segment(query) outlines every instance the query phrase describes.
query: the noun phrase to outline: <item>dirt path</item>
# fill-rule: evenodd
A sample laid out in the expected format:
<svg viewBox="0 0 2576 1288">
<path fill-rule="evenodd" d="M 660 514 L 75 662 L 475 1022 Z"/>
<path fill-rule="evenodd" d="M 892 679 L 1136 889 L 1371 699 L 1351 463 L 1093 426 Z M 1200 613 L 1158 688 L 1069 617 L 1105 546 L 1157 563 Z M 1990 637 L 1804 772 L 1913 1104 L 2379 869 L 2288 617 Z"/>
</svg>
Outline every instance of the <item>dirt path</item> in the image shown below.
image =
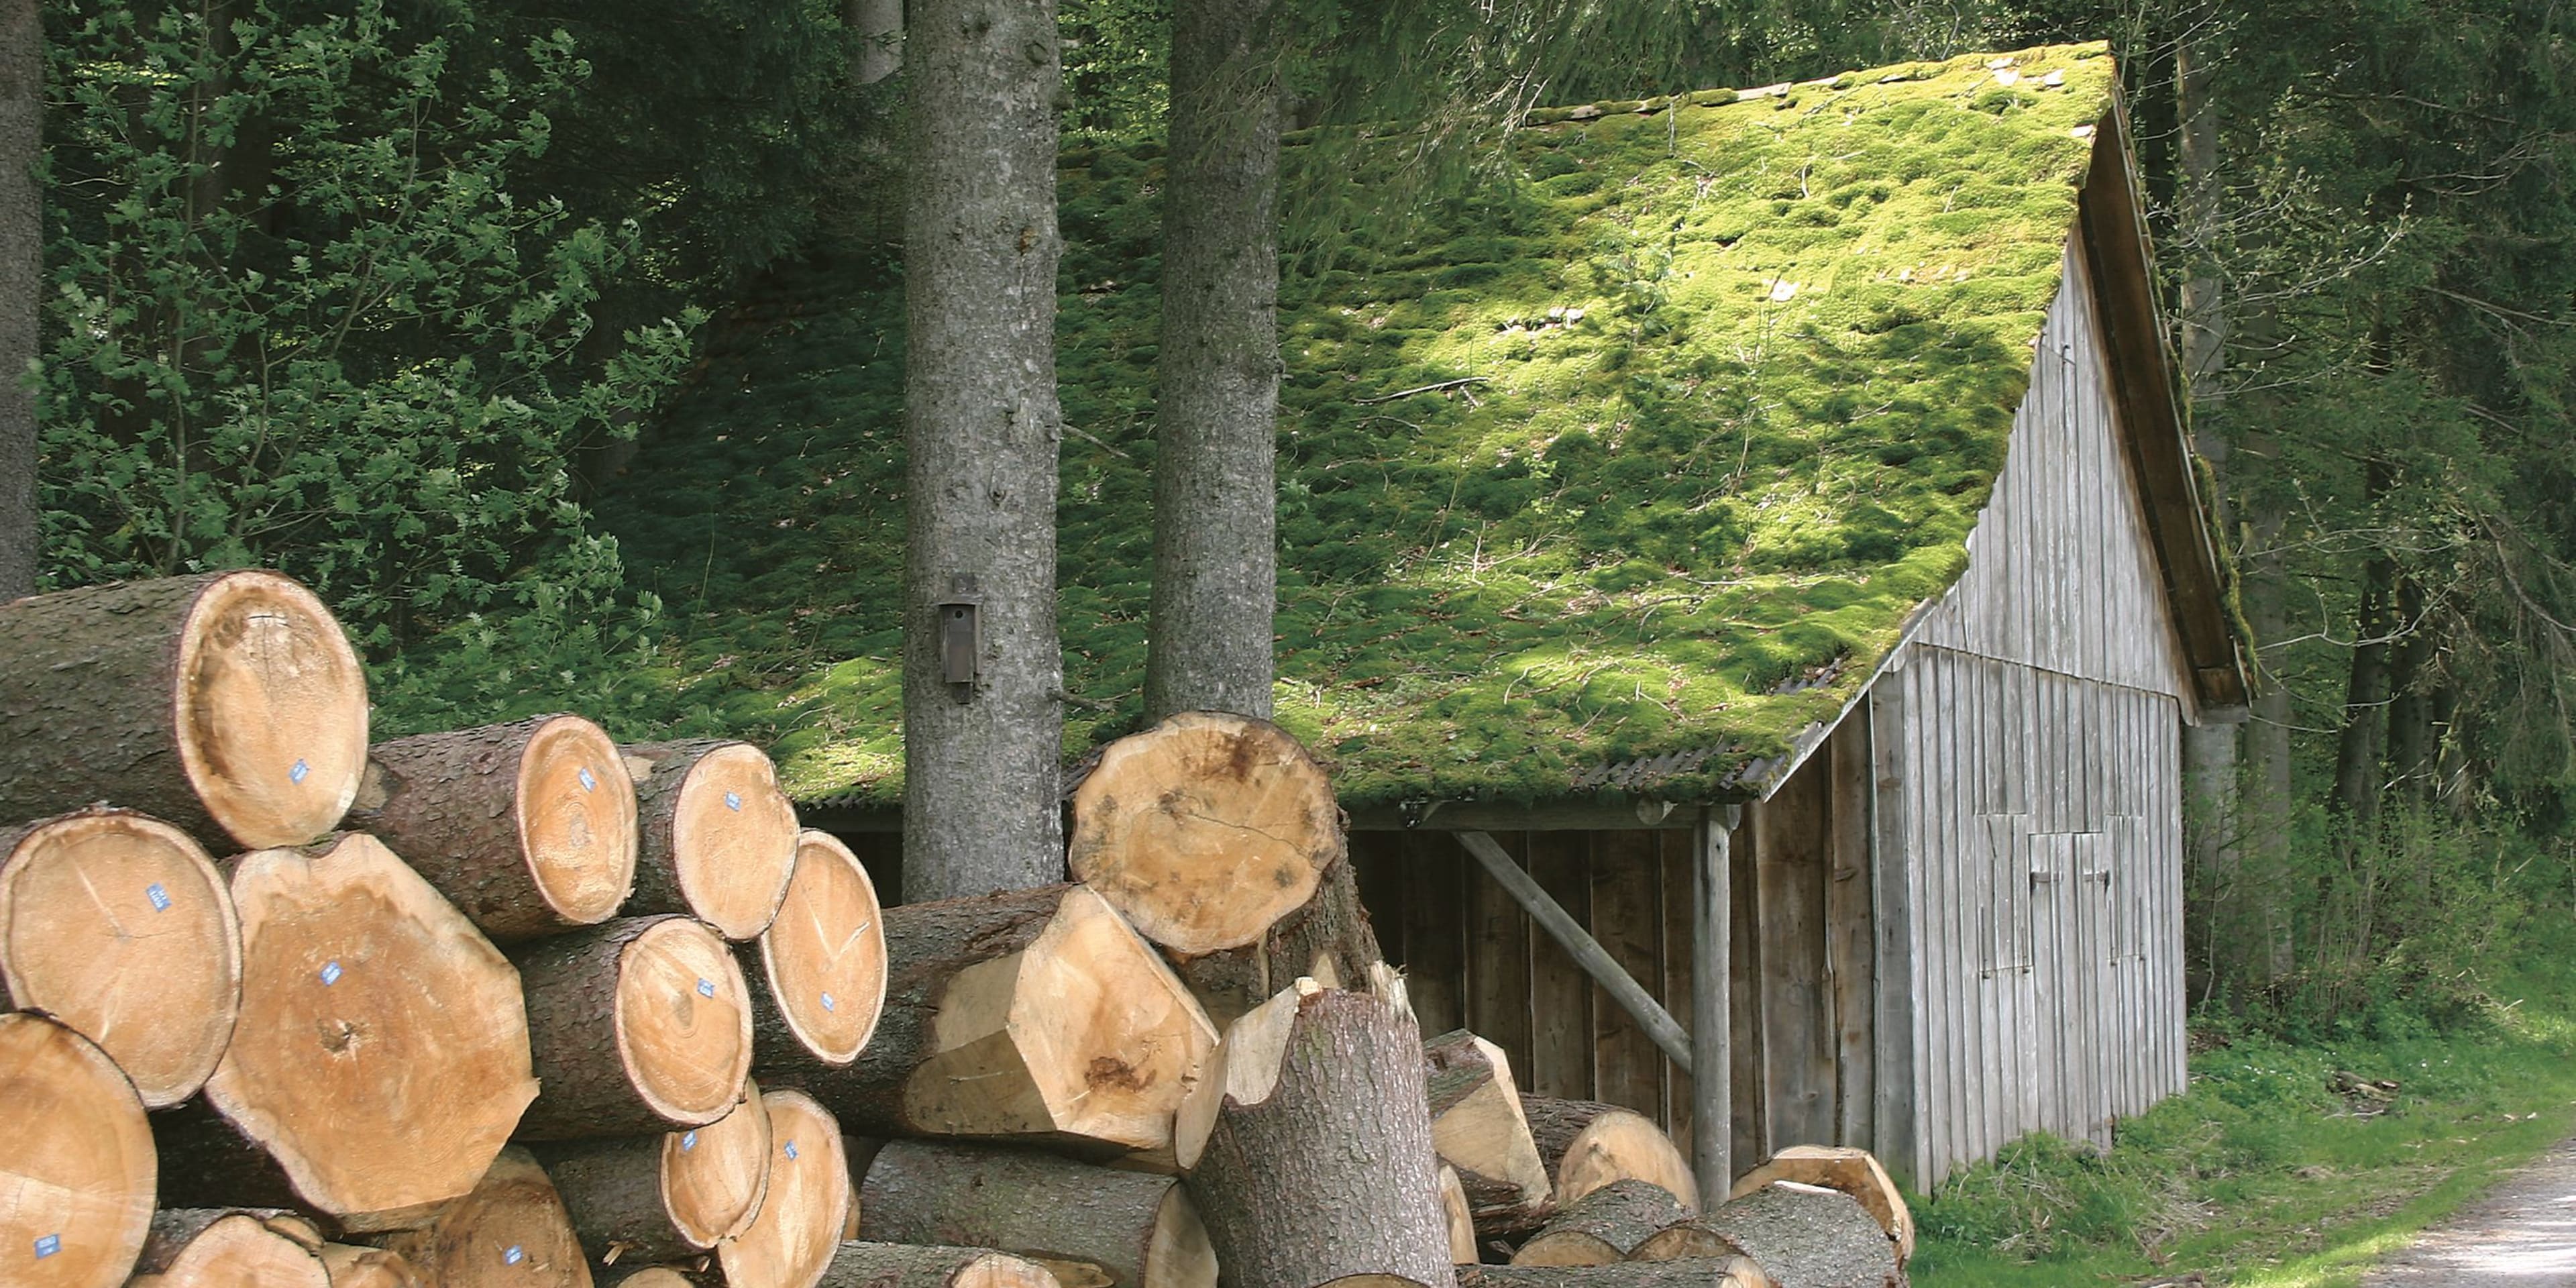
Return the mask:
<svg viewBox="0 0 2576 1288">
<path fill-rule="evenodd" d="M 2362 1288 L 2576 1288 L 2576 1140 L 2562 1142 L 2533 1163 L 2508 1175 L 2496 1188 L 2425 1232 L 2362 1279 Z"/>
</svg>

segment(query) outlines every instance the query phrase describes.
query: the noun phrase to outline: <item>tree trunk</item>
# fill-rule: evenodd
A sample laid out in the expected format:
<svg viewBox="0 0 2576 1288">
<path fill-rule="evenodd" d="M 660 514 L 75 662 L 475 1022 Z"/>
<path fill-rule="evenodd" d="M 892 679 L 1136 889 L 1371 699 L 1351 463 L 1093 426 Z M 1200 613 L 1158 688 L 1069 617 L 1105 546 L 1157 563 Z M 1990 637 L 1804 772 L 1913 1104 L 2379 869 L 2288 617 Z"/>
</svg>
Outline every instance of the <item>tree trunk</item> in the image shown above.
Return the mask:
<svg viewBox="0 0 2576 1288">
<path fill-rule="evenodd" d="M 1056 623 L 1055 519 L 1061 416 L 1055 385 L 1054 322 L 1060 240 L 1056 217 L 1058 38 L 1053 0 L 919 0 L 905 49 L 910 95 L 905 249 L 907 509 L 905 634 L 905 901 L 920 902 L 1037 886 L 1060 879 L 1063 844 L 1060 815 L 1063 678 Z M 960 637 L 944 650 L 952 620 Z M 967 679 L 952 684 L 948 662 Z"/>
<path fill-rule="evenodd" d="M 2290 924 L 2290 826 L 2293 807 L 2291 728 L 2293 717 L 2290 696 L 2279 675 L 2261 660 L 2263 643 L 2288 638 L 2287 569 L 2276 547 L 2285 516 L 2268 509 L 2252 517 L 2254 553 L 2248 558 L 2243 592 L 2248 621 L 2255 635 L 2257 660 L 2251 717 L 2244 734 L 2243 862 L 2239 873 L 2251 890 L 2247 900 L 2247 919 L 2259 948 L 2248 956 L 2246 986 L 2257 995 L 2267 993 L 2295 966 Z"/>
<path fill-rule="evenodd" d="M 1727 1203 L 1715 1211 L 1691 1220 L 1704 1232 L 1743 1250 L 1779 1288 L 1901 1288 L 1906 1280 L 1893 1246 L 1880 1226 L 1852 1197 L 1837 1190 L 1779 1181 Z"/>
<path fill-rule="evenodd" d="M 1031 1151 L 929 1142 L 888 1142 L 865 1172 L 859 1195 L 860 1238 L 878 1242 L 995 1248 L 1041 1263 L 1067 1288 L 1215 1288 L 1218 1263 L 1187 1192 L 1171 1177 L 1103 1169 Z"/>
<path fill-rule="evenodd" d="M 1801 1145 L 1784 1148 L 1763 1164 L 1736 1181 L 1729 1199 L 1748 1197 L 1775 1181 L 1787 1181 L 1837 1190 L 1853 1197 L 1881 1228 L 1895 1248 L 1900 1265 L 1910 1261 L 1915 1247 L 1914 1223 L 1902 1192 L 1872 1153 L 1857 1148 Z"/>
<path fill-rule="evenodd" d="M 717 1255 L 730 1288 L 816 1288 L 841 1241 L 852 1236 L 857 1215 L 855 1193 L 840 1130 L 831 1113 L 808 1096 L 793 1090 L 772 1090 L 762 1095 L 772 1141 L 767 1192 L 750 1226 L 737 1237 L 719 1245 Z"/>
<path fill-rule="evenodd" d="M 1533 1140 L 1552 1179 L 1555 1202 L 1561 1207 L 1619 1179 L 1639 1179 L 1666 1188 L 1688 1211 L 1697 1209 L 1697 1185 L 1690 1165 L 1659 1126 L 1632 1111 L 1605 1104 L 1523 1095 L 1520 1103 Z"/>
<path fill-rule="evenodd" d="M 334 827 L 353 800 L 365 759 L 368 715 L 364 672 L 335 618 L 307 589 L 272 572 L 246 571 L 99 586 L 0 605 L 0 820 L 24 821 L 104 798 L 169 821 L 217 852 L 309 842 Z"/>
<path fill-rule="evenodd" d="M 852 1241 L 839 1246 L 819 1282 L 821 1288 L 1055 1288 L 1058 1282 L 1044 1267 L 1020 1258 L 982 1249 L 913 1246 Z"/>
<path fill-rule="evenodd" d="M 1460 1266 L 1456 1281 L 1458 1288 L 1774 1288 L 1773 1283 L 1750 1258 L 1732 1258 L 1680 1260 L 1583 1268 L 1546 1267 Z"/>
<path fill-rule="evenodd" d="M 110 1288 L 123 1283 L 151 1227 L 156 1179 L 152 1132 L 143 1105 L 125 1076 L 99 1047 L 69 1028 L 31 1012 L 0 1013 L 0 1137 L 9 1147 L 0 1151 L 0 1253 L 11 1266 L 40 1263 L 39 1281 L 51 1288 Z"/>
<path fill-rule="evenodd" d="M 829 833 L 808 830 L 800 838 L 791 882 L 776 919 L 753 948 L 738 949 L 745 973 L 754 980 L 755 1060 L 762 1067 L 815 1061 L 838 1067 L 852 1062 L 871 1040 L 886 999 L 887 967 L 884 921 L 874 885 L 863 864 Z"/>
<path fill-rule="evenodd" d="M 1444 1163 L 1439 1168 L 1439 1187 L 1452 1262 L 1460 1264 L 1472 1264 L 1481 1260 L 1478 1235 L 1470 1203 L 1457 1171 L 1454 1167 Z"/>
<path fill-rule="evenodd" d="M 1275 517 L 1278 387 L 1276 202 L 1282 98 L 1275 0 L 1180 0 L 1171 11 L 1168 175 L 1164 196 L 1151 606 L 1144 702 L 1149 719 L 1195 710 L 1232 712 L 1267 720 L 1273 710 L 1273 620 L 1277 591 Z"/>
<path fill-rule="evenodd" d="M 366 1245 L 324 1244 L 318 1253 L 328 1278 L 329 1288 L 437 1288 L 424 1274 L 399 1253 Z"/>
<path fill-rule="evenodd" d="M 769 1117 L 753 1090 L 736 1109 L 709 1126 L 656 1135 L 584 1142 L 543 1151 L 538 1157 L 553 1180 L 586 1253 L 600 1264 L 674 1262 L 697 1256 L 747 1228 L 757 1212 L 766 1189 L 771 1148 Z"/>
<path fill-rule="evenodd" d="M 162 1120 L 162 1201 L 260 1203 L 318 1208 L 351 1229 L 382 1229 L 470 1190 L 487 1169 L 537 1090 L 530 1068 L 528 1027 L 516 971 L 458 912 L 374 838 L 350 833 L 311 848 L 263 850 L 232 861 L 230 888 L 243 933 L 243 1003 L 230 1046 L 205 1088 L 204 1109 Z"/>
<path fill-rule="evenodd" d="M 272 1212 L 237 1209 L 168 1209 L 153 1214 L 149 1236 L 134 1266 L 132 1288 L 332 1288 L 329 1276 L 314 1247 L 269 1223 Z"/>
<path fill-rule="evenodd" d="M 1062 886 L 891 908 L 883 916 L 887 955 L 893 966 L 879 1027 L 855 1063 L 840 1069 L 810 1060 L 762 1066 L 764 1082 L 805 1088 L 855 1129 L 881 1135 L 1000 1137 L 1046 1142 L 1099 1158 L 1130 1152 L 1169 1152 L 1175 1109 L 1214 1045 L 1216 1033 L 1178 978 L 1109 905 L 1086 886 Z"/>
<path fill-rule="evenodd" d="M 1399 979 L 1381 966 L 1362 992 L 1326 989 L 1305 980 L 1238 1020 L 1181 1117 L 1179 1154 L 1227 1281 L 1238 1288 L 1318 1288 L 1351 1275 L 1385 1288 L 1446 1285 L 1454 1276 L 1425 1099 L 1419 1035 Z"/>
<path fill-rule="evenodd" d="M 576 715 L 554 715 L 507 724 L 393 740 L 373 747 L 364 784 L 348 825 L 381 837 L 497 943 L 514 943 L 595 925 L 615 915 L 634 884 L 637 845 L 636 794 L 615 744 L 596 725 Z"/>
<path fill-rule="evenodd" d="M 794 806 L 778 788 L 770 758 L 748 743 L 715 740 L 625 746 L 620 749 L 636 791 L 639 837 L 632 891 L 620 910 L 627 916 L 678 912 L 697 917 L 731 940 L 752 940 L 770 925 L 784 897 L 797 852 L 799 828 Z"/>
<path fill-rule="evenodd" d="M 615 1136 L 707 1125 L 728 1114 L 739 1100 L 752 1063 L 752 1025 L 748 983 L 720 935 L 686 916 L 623 918 L 529 946 L 515 958 L 525 991 L 532 1059 L 542 1090 L 521 1119 L 517 1135 L 528 1141 Z"/>
<path fill-rule="evenodd" d="M 2432 673 L 2438 635 L 2429 623 L 2423 584 L 2410 574 L 2401 574 L 2397 579 L 2395 627 L 2402 635 L 2392 648 L 2385 780 L 2400 800 L 2419 808 L 2429 805 L 2438 744 L 2433 729 Z"/>
<path fill-rule="evenodd" d="M 426 1226 L 385 1235 L 380 1241 L 384 1247 L 401 1255 L 438 1288 L 592 1288 L 590 1271 L 563 1204 L 549 1176 L 524 1149 L 505 1149 L 467 1195 L 444 1208 Z"/>
<path fill-rule="evenodd" d="M 36 477 L 39 452 L 35 394 L 21 384 L 40 356 L 40 312 L 44 289 L 41 259 L 43 224 L 41 193 L 35 172 L 43 155 L 42 116 L 44 73 L 43 28 L 37 0 L 7 0 L 0 4 L 0 371 L 9 375 L 0 385 L 0 603 L 36 593 L 42 558 Z"/>
<path fill-rule="evenodd" d="M 1444 1162 L 1455 1168 L 1477 1225 L 1499 1236 L 1523 1232 L 1539 1223 L 1553 1206 L 1551 1174 L 1533 1139 L 1507 1057 L 1500 1048 L 1462 1029 L 1426 1041 L 1426 1083 L 1436 1151 Z"/>
<path fill-rule="evenodd" d="M 1539 1231 L 1516 1251 L 1511 1264 L 1577 1267 L 1607 1265 L 1627 1260 L 1638 1247 L 1665 1228 L 1690 1219 L 1676 1198 L 1660 1186 L 1632 1179 L 1613 1182 L 1560 1209 Z"/>
<path fill-rule="evenodd" d="M 241 934 L 226 883 L 200 847 L 177 828 L 129 810 L 95 809 L 0 832 L 0 1000 L 16 1008 L 42 1011 L 98 1042 L 129 1076 L 148 1109 L 172 1106 L 195 1094 L 215 1068 L 231 1038 L 241 994 Z"/>
<path fill-rule="evenodd" d="M 849 0 L 845 13 L 845 19 L 861 43 L 854 70 L 854 80 L 861 85 L 875 84 L 895 74 L 902 66 L 903 0 Z"/>
</svg>

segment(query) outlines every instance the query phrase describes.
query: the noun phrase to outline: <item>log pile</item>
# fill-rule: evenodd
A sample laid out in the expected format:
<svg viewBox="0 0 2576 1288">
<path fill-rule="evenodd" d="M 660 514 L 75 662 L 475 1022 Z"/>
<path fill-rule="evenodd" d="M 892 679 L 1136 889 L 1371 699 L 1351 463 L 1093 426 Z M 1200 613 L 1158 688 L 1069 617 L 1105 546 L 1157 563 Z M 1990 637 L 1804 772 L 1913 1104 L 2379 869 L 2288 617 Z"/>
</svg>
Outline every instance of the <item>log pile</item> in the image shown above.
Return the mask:
<svg viewBox="0 0 2576 1288">
<path fill-rule="evenodd" d="M 1070 793 L 1069 884 L 888 909 L 863 864 L 835 838 L 800 828 L 765 754 L 737 741 L 618 742 L 577 714 L 368 743 L 365 681 L 338 625 L 310 592 L 273 573 L 234 573 L 78 590 L 0 605 L 0 1123 L 0 1282 L 71 1288 L 269 1283 L 327 1288 L 1215 1288 L 1439 1288 L 1448 1284 L 1853 1284 L 1911 1251 L 1902 1202 L 1868 1159 L 1783 1152 L 1727 1207 L 1695 1218 L 1689 1166 L 1651 1121 L 1615 1107 L 1521 1095 L 1501 1050 L 1464 1031 L 1425 1041 L 1366 921 L 1329 782 L 1297 741 L 1264 721 L 1190 713 L 1110 746 Z"/>
</svg>

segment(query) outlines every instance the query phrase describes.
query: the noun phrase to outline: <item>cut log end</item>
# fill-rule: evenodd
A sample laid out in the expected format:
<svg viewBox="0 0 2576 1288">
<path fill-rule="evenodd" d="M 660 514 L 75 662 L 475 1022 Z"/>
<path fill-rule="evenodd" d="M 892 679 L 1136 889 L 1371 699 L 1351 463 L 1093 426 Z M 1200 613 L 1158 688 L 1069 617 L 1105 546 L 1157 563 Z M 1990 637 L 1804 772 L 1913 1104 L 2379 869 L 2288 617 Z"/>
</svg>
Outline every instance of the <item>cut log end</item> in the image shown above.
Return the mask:
<svg viewBox="0 0 2576 1288">
<path fill-rule="evenodd" d="M 828 1065 L 847 1065 L 864 1049 L 882 1013 L 887 983 L 887 959 L 881 908 L 872 882 L 860 860 L 828 833 L 807 830 L 797 839 L 793 872 L 775 919 L 760 937 L 760 956 L 770 998 L 789 1031 L 807 1051 Z"/>
<path fill-rule="evenodd" d="M 1659 1126 L 1632 1111 L 1597 1103 L 1524 1096 L 1521 1106 L 1541 1155 L 1551 1166 L 1555 1200 L 1562 1208 L 1615 1181 L 1634 1178 L 1659 1186 L 1674 1196 L 1687 1211 L 1697 1212 L 1696 1181 L 1689 1163 Z"/>
<path fill-rule="evenodd" d="M 147 1108 L 164 1108 L 189 1098 L 211 1075 L 231 1038 L 241 996 L 240 930 L 227 886 L 201 848 L 178 827 L 123 810 L 95 810 L 46 820 L 0 840 L 0 980 L 8 1003 L 42 1011 L 96 1041 L 130 1077 Z"/>
<path fill-rule="evenodd" d="M 772 1090 L 761 1097 L 773 1142 L 766 1195 L 750 1226 L 737 1237 L 720 1245 L 717 1254 L 728 1283 L 776 1288 L 816 1288 L 855 1214 L 853 1189 L 838 1123 L 832 1115 L 810 1097 L 794 1090 Z"/>
<path fill-rule="evenodd" d="M 853 1241 L 838 1246 L 818 1281 L 827 1288 L 1063 1288 L 1062 1282 L 1041 1263 L 998 1252 L 976 1249 Z"/>
<path fill-rule="evenodd" d="M 1600 1266 L 1629 1260 L 1640 1245 L 1688 1217 L 1678 1200 L 1659 1186 L 1625 1178 L 1594 1191 L 1561 1210 L 1538 1234 L 1523 1244 L 1512 1257 L 1512 1265 Z"/>
<path fill-rule="evenodd" d="M 132 1283 L 157 1288 L 330 1288 L 331 1279 L 315 1248 L 251 1212 L 201 1213 L 181 1210 L 161 1213 Z"/>
<path fill-rule="evenodd" d="M 31 1013 L 0 1014 L 0 1137 L 9 1147 L 0 1153 L 0 1281 L 42 1283 L 51 1288 L 110 1288 L 124 1282 L 150 1229 L 158 1168 L 143 1105 L 123 1073 L 99 1047 L 69 1028 Z"/>
<path fill-rule="evenodd" d="M 568 925 L 594 925 L 614 916 L 633 884 L 637 844 L 636 800 L 617 745 L 596 725 L 581 717 L 565 715 L 546 720 L 530 735 L 518 767 L 516 824 L 529 870 L 546 905 Z"/>
<path fill-rule="evenodd" d="M 1463 1029 L 1425 1041 L 1426 1075 L 1436 1148 L 1443 1161 L 1457 1169 L 1472 1211 L 1495 1229 L 1523 1229 L 1537 1221 L 1549 1207 L 1554 1189 L 1551 1175 L 1532 1138 L 1507 1056 L 1495 1045 Z"/>
<path fill-rule="evenodd" d="M 770 926 L 787 892 L 801 839 L 794 806 L 778 787 L 771 758 L 747 743 L 726 743 L 694 760 L 680 786 L 672 817 L 672 860 L 681 891 L 693 912 L 731 940 L 748 941 Z"/>
<path fill-rule="evenodd" d="M 1472 1211 L 1466 1193 L 1454 1167 L 1443 1163 L 1439 1172 L 1442 1202 L 1448 1225 L 1448 1237 L 1452 1261 L 1458 1264 L 1471 1264 L 1481 1261 Z"/>
<path fill-rule="evenodd" d="M 175 726 L 182 769 L 213 820 L 247 849 L 303 844 L 329 831 L 349 808 L 367 762 L 368 701 L 363 669 L 338 622 L 314 594 L 286 576 L 245 570 L 211 580 L 197 598 L 180 632 L 175 692 Z"/>
<path fill-rule="evenodd" d="M 443 1288 L 592 1288 L 588 1264 L 563 1204 L 550 1178 L 526 1151 L 514 1148 L 504 1150 L 467 1195 L 441 1209 L 427 1226 L 384 1236 L 383 1246 L 403 1256 L 429 1282 Z"/>
<path fill-rule="evenodd" d="M 1165 1193 L 1147 1248 L 1142 1288 L 1214 1288 L 1219 1280 L 1218 1260 L 1199 1212 L 1184 1186 L 1175 1184 Z"/>
<path fill-rule="evenodd" d="M 401 1254 L 384 1249 L 346 1244 L 325 1244 L 318 1253 L 327 1274 L 330 1288 L 435 1288 L 428 1279 Z"/>
<path fill-rule="evenodd" d="M 620 957 L 614 1015 L 617 1048 L 634 1090 L 647 1106 L 671 1123 L 705 1125 L 727 1115 L 739 1099 L 751 1062 L 752 1034 L 748 983 L 721 938 L 706 926 L 688 918 L 672 917 L 658 921 L 627 944 Z"/>
<path fill-rule="evenodd" d="M 1147 938 L 1185 957 L 1253 944 L 1273 924 L 1310 901 L 1324 872 L 1344 858 L 1339 811 L 1325 775 L 1295 738 L 1268 722 L 1215 713 L 1184 713 L 1110 745 L 1074 795 L 1068 858 L 1072 874 L 1107 897 Z"/>
<path fill-rule="evenodd" d="M 1853 1197 L 1877 1222 L 1893 1244 L 1900 1264 L 1910 1261 L 1915 1247 L 1914 1224 L 1902 1193 L 1873 1154 L 1858 1148 L 1793 1144 L 1735 1182 L 1729 1198 L 1743 1198 L 1776 1181 L 1789 1181 L 1839 1190 Z"/>
<path fill-rule="evenodd" d="M 661 1150 L 661 1190 L 665 1208 L 674 1228 L 693 1247 L 710 1248 L 743 1232 L 755 1218 L 767 1188 L 772 1147 L 771 1120 L 755 1084 L 745 1083 L 745 1098 L 728 1114 L 709 1125 L 666 1134 Z"/>
</svg>

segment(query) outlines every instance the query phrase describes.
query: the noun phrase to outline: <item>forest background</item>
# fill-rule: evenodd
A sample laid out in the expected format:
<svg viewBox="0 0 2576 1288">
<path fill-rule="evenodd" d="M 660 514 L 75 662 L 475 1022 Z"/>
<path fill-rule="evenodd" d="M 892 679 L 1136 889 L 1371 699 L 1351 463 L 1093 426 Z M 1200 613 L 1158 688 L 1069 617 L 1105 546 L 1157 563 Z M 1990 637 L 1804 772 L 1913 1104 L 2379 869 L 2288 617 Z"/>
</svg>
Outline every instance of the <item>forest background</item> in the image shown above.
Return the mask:
<svg viewBox="0 0 2576 1288">
<path fill-rule="evenodd" d="M 1283 191 L 1283 272 L 1317 272 L 1341 234 L 1496 175 L 1484 162 L 1526 106 L 1762 84 L 1977 49 L 2108 38 L 2120 54 L 2172 316 L 2261 682 L 2252 721 L 2194 747 L 2195 768 L 2236 783 L 2236 806 L 2198 811 L 2191 857 L 2191 975 L 2207 1034 L 2349 1039 L 2492 1021 L 2509 980 L 2576 899 L 2576 14 L 2546 0 L 2124 0 L 1700 0 L 1294 3 L 1282 54 L 1296 120 L 1425 123 L 1416 181 L 1357 206 L 1321 189 Z M 742 299 L 814 256 L 887 256 L 900 228 L 902 75 L 862 84 L 872 47 L 836 0 L 208 0 L 187 4 L 47 0 L 40 509 L 45 586 L 256 563 L 313 583 L 359 635 L 387 733 L 496 720 L 583 699 L 622 734 L 776 733 L 634 677 L 676 667 L 685 629 L 600 519 L 640 430 L 701 374 Z M 1170 7 L 1150 0 L 1061 0 L 1066 143 L 1136 141 L 1164 130 Z"/>
</svg>

